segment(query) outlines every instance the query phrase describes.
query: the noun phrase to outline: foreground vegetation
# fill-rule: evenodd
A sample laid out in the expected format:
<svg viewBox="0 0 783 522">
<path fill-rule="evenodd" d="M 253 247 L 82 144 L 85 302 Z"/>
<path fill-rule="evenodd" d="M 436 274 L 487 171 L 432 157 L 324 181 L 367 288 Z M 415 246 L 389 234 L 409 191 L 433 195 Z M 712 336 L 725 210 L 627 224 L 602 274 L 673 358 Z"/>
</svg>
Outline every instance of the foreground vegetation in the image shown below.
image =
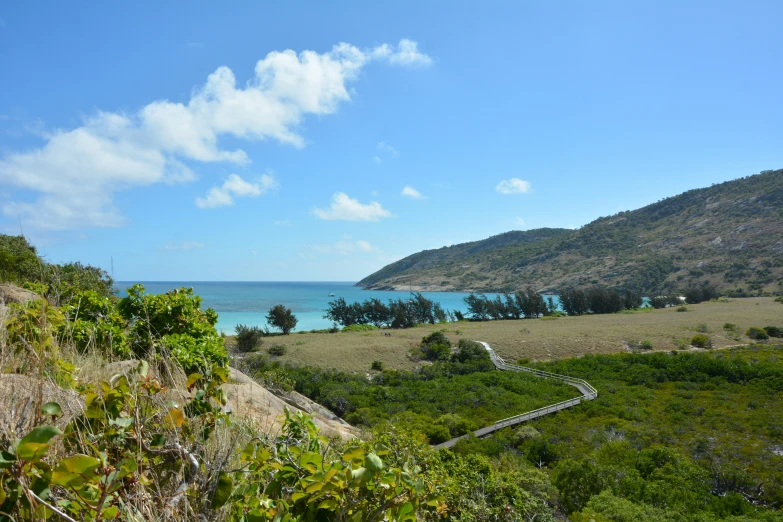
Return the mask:
<svg viewBox="0 0 783 522">
<path fill-rule="evenodd" d="M 495 466 L 519 476 L 540 470 L 538 495 L 575 521 L 635 521 L 783 520 L 780 510 L 783 498 L 783 345 L 757 345 L 720 352 L 634 354 L 585 357 L 535 365 L 542 370 L 583 377 L 600 390 L 598 399 L 521 426 L 503 430 L 486 439 L 467 438 L 452 449 L 456 459 L 487 458 Z M 432 443 L 465 433 L 504 417 L 533 408 L 523 397 L 530 394 L 555 402 L 574 393 L 557 394 L 548 381 L 514 382 L 519 376 L 495 371 L 481 358 L 461 364 L 456 351 L 450 362 L 438 363 L 413 372 L 382 371 L 371 378 L 308 368 L 286 368 L 299 391 L 329 406 L 361 426 L 383 425 L 385 421 L 426 433 Z M 518 398 L 503 393 L 511 389 Z"/>
</svg>

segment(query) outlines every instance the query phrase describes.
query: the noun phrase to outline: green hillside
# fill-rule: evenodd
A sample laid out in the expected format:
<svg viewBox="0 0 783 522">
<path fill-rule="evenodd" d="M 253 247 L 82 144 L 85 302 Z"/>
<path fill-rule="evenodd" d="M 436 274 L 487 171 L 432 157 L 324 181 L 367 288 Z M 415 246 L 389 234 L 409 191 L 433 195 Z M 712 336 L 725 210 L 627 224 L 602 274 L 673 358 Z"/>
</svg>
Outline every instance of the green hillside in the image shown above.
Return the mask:
<svg viewBox="0 0 783 522">
<path fill-rule="evenodd" d="M 653 292 L 678 290 L 695 282 L 709 281 L 720 290 L 749 294 L 783 291 L 783 170 L 775 170 L 683 193 L 639 209 L 597 219 L 578 230 L 546 229 L 507 232 L 484 240 L 420 252 L 389 265 L 356 284 L 369 289 L 398 289 L 464 291 L 514 290 L 529 286 L 544 291 L 570 285 L 579 286 L 595 284 Z"/>
</svg>

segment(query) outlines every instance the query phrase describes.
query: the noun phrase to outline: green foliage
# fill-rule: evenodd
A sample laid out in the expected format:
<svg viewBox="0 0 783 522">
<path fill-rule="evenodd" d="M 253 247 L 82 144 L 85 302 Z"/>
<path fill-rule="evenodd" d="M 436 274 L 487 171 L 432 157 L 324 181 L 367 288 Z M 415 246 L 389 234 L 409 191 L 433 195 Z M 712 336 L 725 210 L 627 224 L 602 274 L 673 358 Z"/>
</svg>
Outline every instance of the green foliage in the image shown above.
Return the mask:
<svg viewBox="0 0 783 522">
<path fill-rule="evenodd" d="M 281 344 L 274 344 L 269 347 L 267 351 L 268 351 L 269 355 L 276 356 L 282 356 L 287 353 L 287 349 L 285 345 Z"/>
<path fill-rule="evenodd" d="M 678 312 L 687 312 L 688 310 L 689 309 L 685 306 L 680 306 L 676 308 L 677 313 Z"/>
<path fill-rule="evenodd" d="M 263 342 L 263 331 L 257 326 L 250 326 L 239 324 L 235 328 L 236 335 L 235 339 L 237 351 L 244 353 L 256 351 Z"/>
<path fill-rule="evenodd" d="M 295 329 L 298 320 L 290 309 L 281 304 L 272 307 L 269 311 L 266 317 L 267 322 L 272 326 L 281 330 L 284 335 L 288 335 L 291 330 Z"/>
<path fill-rule="evenodd" d="M 228 360 L 223 340 L 214 327 L 217 321 L 217 314 L 213 309 L 201 310 L 201 298 L 194 294 L 192 288 L 182 288 L 173 290 L 165 294 L 146 294 L 143 285 L 137 283 L 127 290 L 127 296 L 119 301 L 118 308 L 121 315 L 129 324 L 128 343 L 133 354 L 139 358 L 147 358 L 163 349 L 168 349 L 187 372 L 203 370 L 215 364 L 226 365 Z"/>
<path fill-rule="evenodd" d="M 414 459 L 409 458 L 397 468 L 382 459 L 391 457 L 391 449 L 384 445 L 354 445 L 333 456 L 326 451 L 327 441 L 318 435 L 318 430 L 310 419 L 300 416 L 293 416 L 287 412 L 287 420 L 281 437 L 271 446 L 262 442 L 251 442 L 240 452 L 240 463 L 246 471 L 239 482 L 227 477 L 225 501 L 232 507 L 231 520 L 339 520 L 354 521 L 373 520 L 418 521 L 420 513 L 428 511 L 435 513 L 445 511 L 444 498 L 436 493 L 434 484 L 421 471 Z"/>
<path fill-rule="evenodd" d="M 50 299 L 55 305 L 69 304 L 76 294 L 85 291 L 92 291 L 103 297 L 111 297 L 114 283 L 111 277 L 102 269 L 79 263 L 53 264 L 47 262 L 39 256 L 35 248 L 22 236 L 13 236 L 0 234 L 0 282 L 10 282 L 30 289 Z"/>
<path fill-rule="evenodd" d="M 84 351 L 93 346 L 101 352 L 127 358 L 131 352 L 126 333 L 127 323 L 118 311 L 115 300 L 91 290 L 85 290 L 74 294 L 69 304 L 63 308 L 69 322 L 63 326 L 62 336 L 66 337 L 70 336 L 76 346 Z"/>
<path fill-rule="evenodd" d="M 691 337 L 691 345 L 700 348 L 712 348 L 712 342 L 709 336 L 702 334 Z"/>
<path fill-rule="evenodd" d="M 496 371 L 488 358 L 464 362 L 437 362 L 413 372 L 387 370 L 377 374 L 370 381 L 363 375 L 354 375 L 305 367 L 285 368 L 295 382 L 296 391 L 323 405 L 347 421 L 355 425 L 374 426 L 386 421 L 394 422 L 395 426 L 413 429 L 425 434 L 433 441 L 450 439 L 441 428 L 433 428 L 433 420 L 448 414 L 457 415 L 478 428 L 508 416 L 508 412 L 523 412 L 574 397 L 574 391 L 571 387 L 525 374 Z M 267 367 L 259 365 L 255 372 L 263 372 Z"/>
<path fill-rule="evenodd" d="M 764 329 L 768 336 L 771 337 L 779 338 L 783 337 L 783 328 L 775 326 L 765 326 Z"/>
<path fill-rule="evenodd" d="M 458 349 L 456 353 L 452 355 L 451 359 L 453 362 L 464 363 L 475 361 L 490 361 L 489 354 L 482 344 L 465 339 L 460 339 L 458 345 Z"/>
<path fill-rule="evenodd" d="M 723 329 L 728 332 L 735 333 L 737 333 L 739 329 L 737 325 L 733 323 L 727 322 L 723 325 Z"/>
<path fill-rule="evenodd" d="M 719 294 L 716 288 L 708 283 L 705 283 L 699 286 L 694 286 L 687 288 L 684 292 L 685 299 L 688 304 L 696 304 L 713 299 L 717 298 Z"/>
<path fill-rule="evenodd" d="M 451 356 L 451 342 L 445 334 L 445 330 L 438 330 L 429 335 L 424 337 L 418 349 L 423 358 L 430 361 L 447 361 Z"/>
<path fill-rule="evenodd" d="M 751 339 L 756 340 L 765 340 L 769 338 L 768 333 L 763 329 L 759 327 L 752 326 L 746 330 L 745 335 Z"/>
<path fill-rule="evenodd" d="M 384 370 L 384 365 L 382 361 L 381 361 L 376 360 L 371 363 L 371 370 L 375 371 L 379 371 L 379 372 Z"/>
<path fill-rule="evenodd" d="M 708 333 L 710 330 L 709 326 L 705 323 L 700 323 L 694 327 L 695 332 L 704 333 Z"/>
<path fill-rule="evenodd" d="M 455 319 L 454 313 L 443 310 L 439 304 L 427 299 L 420 293 L 414 293 L 408 301 L 402 299 L 388 300 L 388 305 L 376 298 L 370 299 L 363 302 L 347 303 L 343 297 L 329 303 L 324 318 L 344 326 L 343 331 L 361 331 L 361 326 L 404 328 L 412 327 L 418 324 L 434 324 Z"/>
<path fill-rule="evenodd" d="M 20 304 L 10 304 L 10 315 L 5 324 L 7 334 L 6 345 L 9 352 L 19 357 L 21 362 L 14 370 L 20 373 L 30 372 L 39 374 L 65 387 L 72 387 L 74 383 L 72 374 L 76 367 L 61 358 L 57 336 L 66 323 L 65 317 L 59 309 L 48 304 L 47 300 L 38 300 Z"/>
<path fill-rule="evenodd" d="M 65 431 L 42 423 L 18 440 L 0 441 L 0 514 L 13 520 L 58 519 L 96 521 L 122 517 L 139 521 L 154 513 L 167 519 L 274 520 L 389 520 L 414 522 L 423 518 L 437 519 L 447 510 L 438 484 L 422 472 L 410 447 L 358 442 L 338 450 L 321 435 L 312 420 L 300 412 L 293 415 L 286 409 L 286 419 L 279 437 L 254 436 L 216 463 L 200 450 L 214 435 L 215 428 L 231 429 L 222 407 L 227 403 L 221 386 L 228 378 L 227 370 L 215 366 L 208 374 L 190 374 L 187 385 L 194 397 L 183 407 L 160 401 L 157 397 L 166 389 L 147 374 L 148 365 L 142 362 L 136 372 L 116 377 L 95 387 L 83 386 L 85 412 L 70 423 Z M 56 415 L 61 409 L 53 403 L 46 405 L 44 415 Z M 243 437 L 240 430 L 230 436 Z M 227 466 L 230 459 L 239 465 Z M 55 442 L 59 450 L 52 455 Z"/>
</svg>

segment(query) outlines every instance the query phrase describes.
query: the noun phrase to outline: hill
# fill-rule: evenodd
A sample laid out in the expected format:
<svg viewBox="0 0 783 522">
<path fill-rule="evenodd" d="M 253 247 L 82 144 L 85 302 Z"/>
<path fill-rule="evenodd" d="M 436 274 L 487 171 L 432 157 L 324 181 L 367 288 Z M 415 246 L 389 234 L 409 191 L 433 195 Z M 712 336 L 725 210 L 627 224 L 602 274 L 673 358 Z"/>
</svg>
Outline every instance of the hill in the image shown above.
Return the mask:
<svg viewBox="0 0 783 522">
<path fill-rule="evenodd" d="M 542 292 L 568 286 L 602 285 L 648 292 L 678 291 L 687 286 L 708 281 L 724 292 L 741 295 L 783 291 L 783 170 L 774 170 L 683 193 L 639 209 L 599 218 L 577 230 L 545 229 L 507 232 L 484 240 L 419 252 L 389 265 L 359 281 L 356 285 L 369 289 L 465 291 L 510 291 L 530 286 Z"/>
</svg>

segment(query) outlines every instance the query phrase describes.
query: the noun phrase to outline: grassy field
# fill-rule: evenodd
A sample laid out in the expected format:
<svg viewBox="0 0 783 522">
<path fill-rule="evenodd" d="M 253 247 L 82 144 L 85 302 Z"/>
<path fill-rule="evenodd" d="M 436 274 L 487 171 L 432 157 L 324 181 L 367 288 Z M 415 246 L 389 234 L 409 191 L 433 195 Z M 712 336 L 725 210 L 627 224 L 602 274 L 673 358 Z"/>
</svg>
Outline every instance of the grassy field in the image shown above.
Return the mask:
<svg viewBox="0 0 783 522">
<path fill-rule="evenodd" d="M 326 333 L 266 337 L 262 351 L 275 344 L 284 344 L 288 353 L 278 358 L 280 362 L 353 372 L 367 372 L 374 360 L 382 361 L 386 368 L 413 369 L 418 363 L 408 359 L 408 349 L 421 341 L 422 337 L 438 329 L 445 329 L 448 336 L 455 343 L 461 338 L 486 341 L 491 344 L 499 355 L 511 361 L 526 358 L 533 360 L 549 360 L 580 356 L 586 354 L 627 352 L 629 345 L 644 340 L 651 340 L 654 350 L 670 350 L 704 330 L 718 348 L 750 342 L 743 334 L 749 326 L 783 326 L 783 304 L 774 302 L 773 298 L 743 298 L 720 302 L 710 302 L 687 306 L 688 312 L 677 312 L 674 308 L 604 315 L 508 321 L 464 322 L 420 327 L 404 330 L 389 330 L 330 334 Z M 739 336 L 723 330 L 723 326 L 726 322 L 738 325 Z"/>
</svg>

